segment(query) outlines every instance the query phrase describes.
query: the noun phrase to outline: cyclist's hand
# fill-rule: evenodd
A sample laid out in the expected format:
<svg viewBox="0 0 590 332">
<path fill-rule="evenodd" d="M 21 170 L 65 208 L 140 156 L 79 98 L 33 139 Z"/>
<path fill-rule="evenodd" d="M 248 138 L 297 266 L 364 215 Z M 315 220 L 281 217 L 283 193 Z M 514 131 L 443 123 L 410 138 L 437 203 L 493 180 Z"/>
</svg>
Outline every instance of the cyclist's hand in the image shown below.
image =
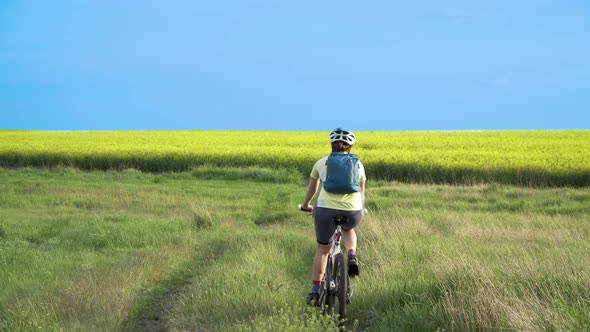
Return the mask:
<svg viewBox="0 0 590 332">
<path fill-rule="evenodd" d="M 303 211 L 311 212 L 313 211 L 313 207 L 312 205 L 308 203 L 309 204 L 301 204 L 299 205 L 299 209 Z"/>
</svg>

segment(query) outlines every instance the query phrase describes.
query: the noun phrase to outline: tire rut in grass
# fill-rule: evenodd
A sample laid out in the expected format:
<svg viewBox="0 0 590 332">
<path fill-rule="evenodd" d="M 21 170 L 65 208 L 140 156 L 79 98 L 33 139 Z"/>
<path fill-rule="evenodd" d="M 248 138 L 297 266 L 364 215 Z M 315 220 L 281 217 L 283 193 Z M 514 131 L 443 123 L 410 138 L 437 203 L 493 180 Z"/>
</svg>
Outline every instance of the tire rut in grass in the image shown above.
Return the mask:
<svg viewBox="0 0 590 332">
<path fill-rule="evenodd" d="M 166 313 L 171 309 L 170 304 L 172 298 L 176 295 L 181 293 L 185 287 L 189 285 L 192 280 L 202 274 L 207 270 L 207 266 L 214 264 L 216 260 L 224 255 L 226 246 L 224 240 L 212 239 L 203 246 L 207 250 L 196 250 L 200 253 L 181 268 L 172 273 L 169 277 L 145 292 L 140 298 L 137 310 L 129 318 L 126 326 L 131 326 L 130 330 L 146 332 L 156 332 L 167 331 L 168 327 L 166 321 Z"/>
</svg>

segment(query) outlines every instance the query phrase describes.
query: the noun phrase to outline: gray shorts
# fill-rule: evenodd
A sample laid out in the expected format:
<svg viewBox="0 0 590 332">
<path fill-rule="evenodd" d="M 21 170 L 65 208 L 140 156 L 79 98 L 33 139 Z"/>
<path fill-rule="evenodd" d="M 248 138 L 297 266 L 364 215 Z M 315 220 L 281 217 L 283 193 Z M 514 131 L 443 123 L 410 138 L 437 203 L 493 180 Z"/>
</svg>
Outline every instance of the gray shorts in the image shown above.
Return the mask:
<svg viewBox="0 0 590 332">
<path fill-rule="evenodd" d="M 356 211 L 347 211 L 318 207 L 317 207 L 314 210 L 314 222 L 317 242 L 326 245 L 332 243 L 334 239 L 334 233 L 336 229 L 336 224 L 334 221 L 334 217 L 344 217 L 349 220 L 342 224 L 342 229 L 347 231 L 355 227 L 360 224 L 363 218 L 362 210 Z"/>
</svg>

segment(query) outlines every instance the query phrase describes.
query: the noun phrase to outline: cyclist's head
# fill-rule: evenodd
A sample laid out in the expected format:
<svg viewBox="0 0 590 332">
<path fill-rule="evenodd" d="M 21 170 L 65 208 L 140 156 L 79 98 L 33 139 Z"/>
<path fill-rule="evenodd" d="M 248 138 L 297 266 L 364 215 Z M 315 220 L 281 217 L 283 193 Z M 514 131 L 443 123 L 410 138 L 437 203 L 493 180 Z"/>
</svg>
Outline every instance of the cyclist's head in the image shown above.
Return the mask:
<svg viewBox="0 0 590 332">
<path fill-rule="evenodd" d="M 356 138 L 352 131 L 340 128 L 336 128 L 329 134 L 329 139 L 331 143 L 333 152 L 349 152 L 352 146 L 355 142 Z"/>
</svg>

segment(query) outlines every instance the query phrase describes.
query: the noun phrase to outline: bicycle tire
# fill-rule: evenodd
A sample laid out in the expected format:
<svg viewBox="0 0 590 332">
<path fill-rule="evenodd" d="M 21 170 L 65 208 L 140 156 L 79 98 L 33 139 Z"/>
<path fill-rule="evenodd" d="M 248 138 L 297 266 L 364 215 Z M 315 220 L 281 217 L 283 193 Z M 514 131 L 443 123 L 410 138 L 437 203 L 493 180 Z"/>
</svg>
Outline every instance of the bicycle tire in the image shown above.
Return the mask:
<svg viewBox="0 0 590 332">
<path fill-rule="evenodd" d="M 326 265 L 325 271 L 320 290 L 319 304 L 322 314 L 331 307 L 330 299 L 329 294 L 329 287 L 330 281 L 333 277 L 333 271 L 332 260 L 329 258 Z"/>
<path fill-rule="evenodd" d="M 335 322 L 341 321 L 346 318 L 346 306 L 348 287 L 348 281 L 345 261 L 344 259 L 344 255 L 340 253 L 335 256 L 334 257 L 333 276 L 336 287 L 331 295 L 331 300 L 330 302 L 332 310 L 331 309 L 332 316 Z"/>
</svg>

